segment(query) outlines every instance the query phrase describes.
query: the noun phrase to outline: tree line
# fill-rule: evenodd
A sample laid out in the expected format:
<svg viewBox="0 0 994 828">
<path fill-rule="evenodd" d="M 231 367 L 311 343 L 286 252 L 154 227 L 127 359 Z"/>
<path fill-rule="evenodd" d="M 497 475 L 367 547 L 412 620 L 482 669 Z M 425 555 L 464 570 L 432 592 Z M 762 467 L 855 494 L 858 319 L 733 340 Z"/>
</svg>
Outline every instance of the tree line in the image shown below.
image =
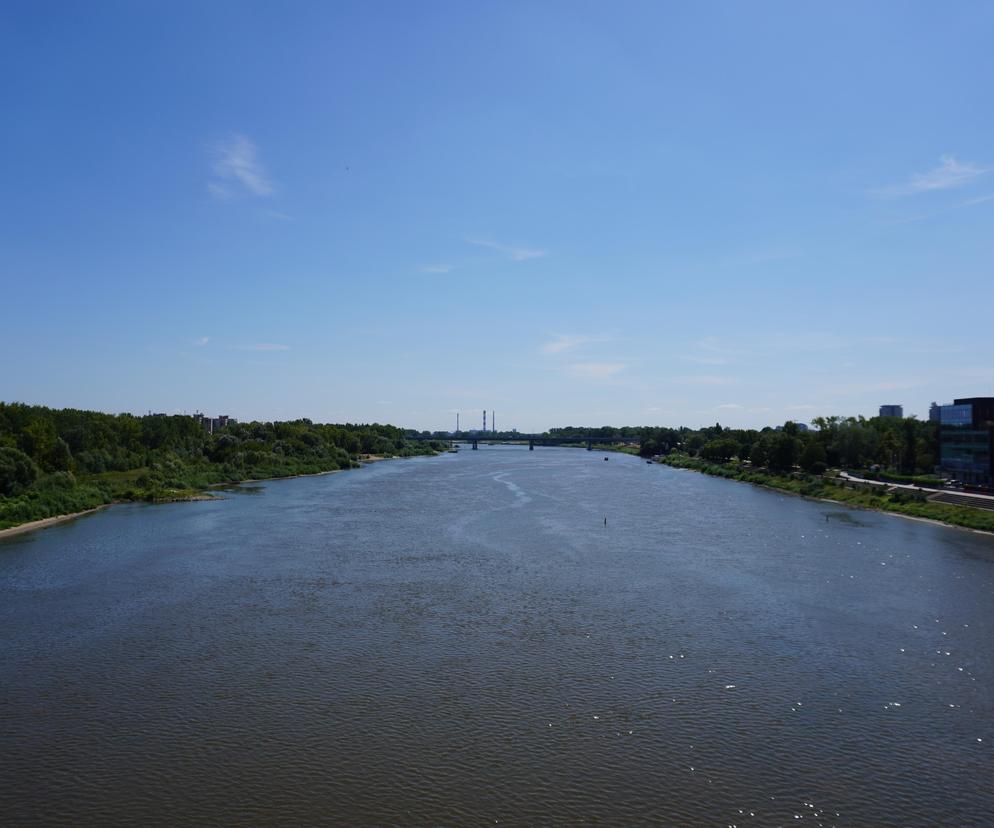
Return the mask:
<svg viewBox="0 0 994 828">
<path fill-rule="evenodd" d="M 596 428 L 568 427 L 551 429 L 549 434 L 560 437 L 581 436 L 613 437 L 620 441 L 638 438 L 641 442 L 640 455 L 648 457 L 668 454 L 675 451 L 714 462 L 728 462 L 734 458 L 776 471 L 789 471 L 798 466 L 809 473 L 822 473 L 829 466 L 865 471 L 873 469 L 908 476 L 933 473 L 938 461 L 938 431 L 936 423 L 909 418 L 877 417 L 872 418 L 832 416 L 814 418 L 811 430 L 790 421 L 777 428 L 768 427 L 761 430 L 724 428 L 719 424 L 701 429 L 660 427 L 605 427 Z"/>
<path fill-rule="evenodd" d="M 0 528 L 20 522 L 78 510 L 117 499 L 162 499 L 217 483 L 346 469 L 357 465 L 360 455 L 408 456 L 435 452 L 447 446 L 443 441 L 422 443 L 407 440 L 403 429 L 381 424 L 319 424 L 306 419 L 283 422 L 232 423 L 212 434 L 207 432 L 196 417 L 186 416 L 112 414 L 74 409 L 58 409 L 14 403 L 0 403 Z"/>
</svg>

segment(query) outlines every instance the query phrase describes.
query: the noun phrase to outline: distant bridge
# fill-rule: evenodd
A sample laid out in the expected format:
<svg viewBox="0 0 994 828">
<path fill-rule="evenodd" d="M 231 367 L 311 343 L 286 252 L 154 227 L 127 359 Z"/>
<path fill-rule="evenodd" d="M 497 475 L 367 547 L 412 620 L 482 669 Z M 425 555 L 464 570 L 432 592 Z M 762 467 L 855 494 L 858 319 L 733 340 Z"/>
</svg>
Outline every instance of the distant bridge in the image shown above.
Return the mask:
<svg viewBox="0 0 994 828">
<path fill-rule="evenodd" d="M 431 440 L 447 440 L 453 442 L 471 443 L 473 450 L 477 450 L 479 443 L 492 444 L 528 444 L 529 450 L 534 450 L 535 446 L 573 446 L 585 444 L 588 451 L 593 450 L 594 445 L 618 445 L 641 446 L 641 439 L 637 437 L 622 438 L 587 435 L 557 436 L 542 434 L 489 435 L 485 432 L 454 435 L 447 437 L 427 437 L 420 435 L 410 436 L 405 439 L 426 441 Z"/>
</svg>

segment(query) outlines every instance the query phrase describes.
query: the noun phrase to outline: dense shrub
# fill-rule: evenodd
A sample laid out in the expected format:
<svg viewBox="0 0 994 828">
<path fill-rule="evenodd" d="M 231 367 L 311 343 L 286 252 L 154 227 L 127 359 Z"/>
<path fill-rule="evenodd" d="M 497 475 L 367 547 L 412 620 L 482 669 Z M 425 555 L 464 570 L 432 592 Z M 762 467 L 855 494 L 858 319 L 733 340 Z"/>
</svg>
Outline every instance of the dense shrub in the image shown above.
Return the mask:
<svg viewBox="0 0 994 828">
<path fill-rule="evenodd" d="M 16 495 L 33 484 L 39 475 L 39 469 L 30 457 L 18 449 L 9 447 L 1 447 L 0 452 L 0 495 L 7 496 Z"/>
</svg>

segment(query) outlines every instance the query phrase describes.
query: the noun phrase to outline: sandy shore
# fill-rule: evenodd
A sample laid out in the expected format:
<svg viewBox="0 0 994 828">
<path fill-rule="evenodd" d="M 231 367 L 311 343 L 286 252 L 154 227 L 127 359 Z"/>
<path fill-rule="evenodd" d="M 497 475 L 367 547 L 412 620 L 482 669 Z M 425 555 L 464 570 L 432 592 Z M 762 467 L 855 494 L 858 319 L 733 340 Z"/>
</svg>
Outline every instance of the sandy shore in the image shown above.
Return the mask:
<svg viewBox="0 0 994 828">
<path fill-rule="evenodd" d="M 43 529 L 103 510 L 111 506 L 129 502 L 140 503 L 149 501 L 114 501 L 88 510 L 23 523 L 16 526 L 0 530 L 0 539 L 9 536 L 31 531 Z M 171 498 L 165 498 L 149 502 L 153 504 L 159 504 L 179 502 L 217 500 L 222 499 L 214 495 L 203 493 L 205 494 L 187 495 Z"/>
<path fill-rule="evenodd" d="M 47 528 L 51 526 L 70 521 L 83 516 L 97 512 L 114 504 L 105 504 L 89 510 L 32 521 L 12 527 L 6 529 L 0 530 L 0 538 L 2 538 L 26 532 Z"/>
<path fill-rule="evenodd" d="M 229 487 L 252 483 L 279 480 L 286 480 L 309 476 L 320 476 L 339 473 L 347 470 L 341 469 L 330 470 L 314 473 L 307 473 L 275 477 L 266 478 L 248 479 L 235 482 L 231 482 L 212 484 L 209 488 Z"/>
<path fill-rule="evenodd" d="M 224 497 L 208 493 L 203 493 L 192 495 L 185 495 L 173 497 L 158 498 L 150 501 L 116 501 L 119 503 L 134 502 L 141 503 L 143 502 L 151 505 L 160 504 L 182 502 L 208 501 L 221 500 L 225 499 Z"/>
<path fill-rule="evenodd" d="M 828 498 L 810 497 L 796 493 L 771 487 L 763 487 L 776 492 L 787 495 L 795 495 L 809 500 L 828 503 L 849 509 L 878 513 L 948 528 L 989 536 L 994 536 L 994 532 L 983 530 L 946 522 L 937 519 L 891 511 L 884 509 L 878 509 L 867 506 L 829 499 Z"/>
</svg>

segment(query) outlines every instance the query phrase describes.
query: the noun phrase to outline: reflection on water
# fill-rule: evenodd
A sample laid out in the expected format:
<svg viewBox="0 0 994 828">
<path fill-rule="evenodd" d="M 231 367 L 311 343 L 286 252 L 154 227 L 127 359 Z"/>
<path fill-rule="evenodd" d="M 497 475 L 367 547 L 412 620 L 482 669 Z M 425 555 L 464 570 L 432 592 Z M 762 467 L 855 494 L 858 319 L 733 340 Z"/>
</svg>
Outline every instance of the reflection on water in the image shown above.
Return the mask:
<svg viewBox="0 0 994 828">
<path fill-rule="evenodd" d="M 374 465 L 346 474 L 256 484 L 257 497 L 237 486 L 226 501 L 117 507 L 81 521 L 0 543 L 0 813 L 4 825 L 522 824 L 827 825 L 989 825 L 994 803 L 992 681 L 994 677 L 994 538 L 866 512 L 853 513 L 735 483 L 583 450 L 480 447 L 479 451 Z"/>
<path fill-rule="evenodd" d="M 263 494 L 266 490 L 266 486 L 255 484 L 216 484 L 210 488 L 213 491 L 234 492 L 240 494 L 253 495 Z"/>
<path fill-rule="evenodd" d="M 858 518 L 853 510 L 840 511 L 831 511 L 823 513 L 825 517 L 826 521 L 834 521 L 846 525 L 853 526 L 866 527 L 870 525 L 868 522 L 862 521 Z"/>
</svg>

